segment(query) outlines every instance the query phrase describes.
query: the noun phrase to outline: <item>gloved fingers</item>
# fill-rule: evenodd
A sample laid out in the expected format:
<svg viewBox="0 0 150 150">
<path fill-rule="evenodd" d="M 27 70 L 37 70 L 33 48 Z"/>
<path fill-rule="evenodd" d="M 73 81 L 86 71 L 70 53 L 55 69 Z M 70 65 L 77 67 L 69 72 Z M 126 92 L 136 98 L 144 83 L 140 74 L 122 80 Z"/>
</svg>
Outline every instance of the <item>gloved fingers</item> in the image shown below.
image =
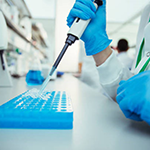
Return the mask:
<svg viewBox="0 0 150 150">
<path fill-rule="evenodd" d="M 136 121 L 143 121 L 140 117 L 140 115 L 135 114 L 137 113 L 132 113 L 129 118 L 130 119 Z"/>
<path fill-rule="evenodd" d="M 126 117 L 126 118 L 131 119 L 137 121 L 141 121 L 143 120 L 139 117 L 141 116 L 135 113 L 130 111 L 130 102 L 129 101 L 131 100 L 127 99 L 123 99 L 119 104 L 119 106 L 123 113 Z"/>
<path fill-rule="evenodd" d="M 135 75 L 127 80 L 127 81 L 122 80 L 119 84 L 120 85 L 117 90 L 117 94 L 119 94 L 122 90 L 128 86 L 132 85 L 131 84 L 135 85 L 134 82 L 136 82 L 137 78 L 139 75 L 140 74 L 136 75 Z"/>
<path fill-rule="evenodd" d="M 117 94 L 118 94 L 125 88 L 122 86 L 126 81 L 125 80 L 121 80 L 119 84 L 119 86 L 117 90 Z"/>
<path fill-rule="evenodd" d="M 67 20 L 67 24 L 69 27 L 70 28 L 73 23 L 75 19 L 76 18 L 70 17 L 71 18 L 67 18 L 66 22 Z"/>
<path fill-rule="evenodd" d="M 139 79 L 140 76 L 140 78 L 143 77 L 146 71 L 143 72 L 138 74 L 137 74 L 133 76 L 127 80 L 127 84 L 131 83 Z"/>
<path fill-rule="evenodd" d="M 82 19 L 83 18 L 86 20 L 85 18 L 87 18 L 88 20 L 89 16 L 86 16 L 86 14 L 79 10 L 74 8 L 74 9 L 71 10 L 68 17 L 67 18 L 67 25 L 70 27 L 74 21 L 76 17 L 78 17 Z"/>
<path fill-rule="evenodd" d="M 93 7 L 91 10 L 91 7 L 87 7 L 89 6 L 83 3 L 77 2 L 74 4 L 74 8 L 79 10 L 83 12 L 82 14 L 81 15 L 81 16 L 76 16 L 78 17 L 85 20 L 90 18 L 94 18 L 95 16 L 96 8 L 92 2 L 90 1 L 88 0 L 88 2 L 91 2 L 94 8 L 95 8 L 93 11 Z M 87 18 L 83 18 L 82 15 L 84 12 L 85 15 L 89 17 Z"/>
<path fill-rule="evenodd" d="M 131 85 L 133 81 L 130 82 L 129 80 L 125 81 L 123 80 L 118 84 L 120 85 L 117 90 L 117 94 L 119 94 L 122 90 L 126 89 Z"/>
<path fill-rule="evenodd" d="M 106 6 L 106 0 L 102 0 L 103 2 L 103 6 Z"/>
<path fill-rule="evenodd" d="M 123 82 L 118 88 L 117 90 L 117 94 L 121 93 L 124 89 L 126 87 L 123 86 Z"/>
<path fill-rule="evenodd" d="M 125 80 L 121 80 L 119 84 L 120 85 L 126 82 Z"/>
<path fill-rule="evenodd" d="M 80 2 L 81 3 L 85 5 L 90 8 L 93 12 L 96 12 L 96 8 L 94 4 L 93 3 L 94 0 L 76 0 L 76 3 Z"/>
<path fill-rule="evenodd" d="M 95 16 L 95 11 L 92 10 L 87 6 L 86 5 L 79 2 L 76 2 L 70 12 L 68 17 L 72 17 L 76 18 L 76 17 L 86 20 L 90 18 L 94 18 Z"/>
<path fill-rule="evenodd" d="M 120 103 L 125 96 L 125 89 L 121 91 L 118 93 L 117 91 L 117 95 L 116 100 L 118 104 Z"/>
<path fill-rule="evenodd" d="M 67 18 L 67 25 L 70 27 L 74 21 L 76 17 L 80 18 L 84 20 L 89 20 L 87 19 L 94 18 L 95 17 L 95 13 L 89 8 L 83 4 L 81 3 L 75 3 L 74 7 L 72 8 Z"/>
</svg>

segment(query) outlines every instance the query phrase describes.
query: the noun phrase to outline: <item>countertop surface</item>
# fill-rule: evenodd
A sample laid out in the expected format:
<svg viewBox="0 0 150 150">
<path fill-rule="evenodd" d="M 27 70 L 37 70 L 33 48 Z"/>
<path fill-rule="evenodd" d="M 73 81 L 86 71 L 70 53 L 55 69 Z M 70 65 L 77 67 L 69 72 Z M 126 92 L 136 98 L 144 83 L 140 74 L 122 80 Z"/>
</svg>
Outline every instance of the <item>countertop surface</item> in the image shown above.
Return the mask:
<svg viewBox="0 0 150 150">
<path fill-rule="evenodd" d="M 54 81 L 50 81 L 47 87 L 47 90 L 58 91 L 66 91 L 70 96 L 72 100 L 74 111 L 74 121 L 72 130 L 37 130 L 25 129 L 0 129 L 0 150 L 143 150 L 150 150 L 150 126 L 143 122 L 137 122 L 126 119 L 119 108 L 117 104 L 111 101 L 101 93 L 93 89 L 71 75 L 65 75 L 61 77 L 63 78 L 58 78 Z M 25 78 L 21 78 L 19 79 L 13 79 L 13 87 L 0 87 L 0 105 L 6 102 L 16 96 L 34 87 L 29 87 L 26 85 Z M 40 88 L 40 85 L 35 88 Z"/>
</svg>

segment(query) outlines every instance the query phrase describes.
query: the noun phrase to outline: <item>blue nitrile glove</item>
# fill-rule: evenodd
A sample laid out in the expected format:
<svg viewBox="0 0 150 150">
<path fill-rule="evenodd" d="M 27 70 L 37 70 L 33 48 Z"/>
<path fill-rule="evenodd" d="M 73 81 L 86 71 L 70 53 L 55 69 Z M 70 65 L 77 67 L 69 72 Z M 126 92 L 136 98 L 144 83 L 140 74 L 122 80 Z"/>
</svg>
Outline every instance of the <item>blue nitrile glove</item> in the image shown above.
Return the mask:
<svg viewBox="0 0 150 150">
<path fill-rule="evenodd" d="M 76 0 L 76 1 L 67 18 L 67 24 L 70 28 L 76 17 L 78 17 L 84 20 L 90 19 L 90 18 L 92 19 L 82 36 L 81 38 L 84 42 L 85 44 L 86 54 L 89 55 L 93 55 L 98 53 L 102 51 L 108 47 L 111 42 L 111 40 L 109 40 L 106 31 L 106 0 L 103 0 L 103 4 L 101 7 L 100 5 L 98 9 L 96 12 L 96 8 L 93 3 L 93 0 Z"/>
<path fill-rule="evenodd" d="M 122 111 L 127 118 L 132 119 L 137 121 L 141 121 L 143 120 L 150 124 L 150 71 L 145 71 L 145 72 L 138 74 L 134 76 L 126 81 L 121 81 L 120 84 L 119 89 L 118 87 L 117 94 L 118 94 L 116 99 Z"/>
</svg>

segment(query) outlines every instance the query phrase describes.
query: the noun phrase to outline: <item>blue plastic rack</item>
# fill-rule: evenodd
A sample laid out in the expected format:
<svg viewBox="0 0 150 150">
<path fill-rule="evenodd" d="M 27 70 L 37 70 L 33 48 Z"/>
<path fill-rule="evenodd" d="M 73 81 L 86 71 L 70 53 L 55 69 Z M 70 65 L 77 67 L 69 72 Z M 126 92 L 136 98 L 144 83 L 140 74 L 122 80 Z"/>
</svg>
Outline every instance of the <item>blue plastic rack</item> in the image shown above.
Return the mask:
<svg viewBox="0 0 150 150">
<path fill-rule="evenodd" d="M 45 100 L 38 98 L 33 98 L 29 96 L 25 97 L 21 96 L 26 93 L 24 93 L 18 96 L 4 104 L 0 106 L 0 128 L 19 128 L 40 129 L 72 129 L 73 127 L 73 110 L 71 100 L 66 94 L 66 92 L 61 92 L 51 91 L 53 92 L 49 92 L 45 93 L 48 95 L 51 94 L 50 98 L 47 99 L 49 100 Z"/>
</svg>

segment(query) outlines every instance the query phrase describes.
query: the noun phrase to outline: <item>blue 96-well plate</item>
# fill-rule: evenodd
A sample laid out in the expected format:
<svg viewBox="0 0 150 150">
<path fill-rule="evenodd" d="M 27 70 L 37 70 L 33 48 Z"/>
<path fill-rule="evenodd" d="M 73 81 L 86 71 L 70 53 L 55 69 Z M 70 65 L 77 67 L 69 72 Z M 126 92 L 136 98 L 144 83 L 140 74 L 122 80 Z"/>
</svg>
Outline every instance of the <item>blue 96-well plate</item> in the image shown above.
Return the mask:
<svg viewBox="0 0 150 150">
<path fill-rule="evenodd" d="M 38 97 L 40 96 L 35 96 L 28 94 L 31 91 L 28 91 L 16 97 L 4 104 L 0 106 L 0 128 L 18 128 L 39 129 L 72 129 L 73 127 L 73 110 L 71 100 L 66 94 L 66 92 L 62 92 L 58 91 L 58 92 L 54 91 L 50 92 L 46 92 L 45 91 L 44 96 Z"/>
</svg>

